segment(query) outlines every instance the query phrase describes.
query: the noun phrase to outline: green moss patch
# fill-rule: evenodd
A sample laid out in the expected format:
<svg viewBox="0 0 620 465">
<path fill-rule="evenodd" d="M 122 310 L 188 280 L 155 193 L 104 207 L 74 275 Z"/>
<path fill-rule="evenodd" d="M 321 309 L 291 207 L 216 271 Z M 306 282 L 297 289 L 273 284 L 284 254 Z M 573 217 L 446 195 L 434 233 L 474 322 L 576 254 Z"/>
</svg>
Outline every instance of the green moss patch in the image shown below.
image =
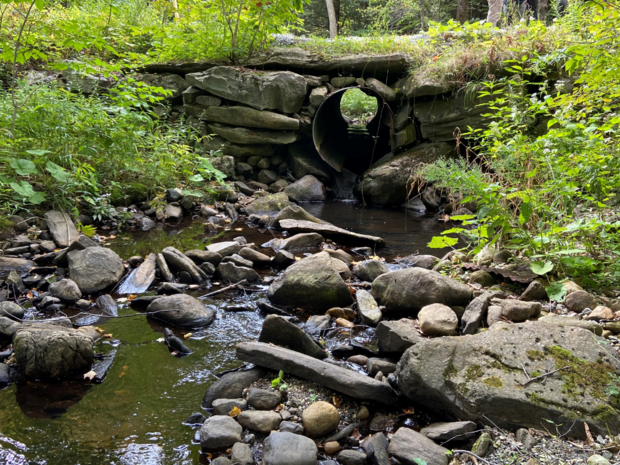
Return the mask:
<svg viewBox="0 0 620 465">
<path fill-rule="evenodd" d="M 496 388 L 502 388 L 504 385 L 503 381 L 498 377 L 492 376 L 494 377 L 489 377 L 484 379 L 482 382 L 487 385 Z"/>
</svg>

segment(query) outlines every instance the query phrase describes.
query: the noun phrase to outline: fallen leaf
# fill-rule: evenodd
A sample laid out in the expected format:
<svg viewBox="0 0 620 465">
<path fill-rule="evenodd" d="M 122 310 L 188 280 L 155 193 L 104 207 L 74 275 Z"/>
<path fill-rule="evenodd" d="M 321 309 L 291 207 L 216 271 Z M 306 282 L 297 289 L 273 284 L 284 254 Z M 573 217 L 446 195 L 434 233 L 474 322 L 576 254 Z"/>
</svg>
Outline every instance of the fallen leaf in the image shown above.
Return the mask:
<svg viewBox="0 0 620 465">
<path fill-rule="evenodd" d="M 231 417 L 235 417 L 239 415 L 241 412 L 241 411 L 236 405 L 229 413 L 228 415 Z"/>
<path fill-rule="evenodd" d="M 116 235 L 111 235 L 107 238 L 111 240 L 116 238 Z"/>
<path fill-rule="evenodd" d="M 207 453 L 206 455 L 208 460 L 211 460 L 213 456 L 211 453 Z"/>
<path fill-rule="evenodd" d="M 351 435 L 352 437 L 360 439 L 362 436 L 359 431 L 360 430 L 356 428 Z"/>
<path fill-rule="evenodd" d="M 130 294 L 127 299 L 130 302 L 136 298 L 138 296 L 135 294 Z"/>
<path fill-rule="evenodd" d="M 103 337 L 106 338 L 112 338 L 113 336 L 113 334 L 111 333 L 107 333 L 109 334 L 104 334 Z"/>
<path fill-rule="evenodd" d="M 189 339 L 192 335 L 191 331 L 190 333 L 186 333 L 183 337 L 185 338 L 183 339 Z"/>
<path fill-rule="evenodd" d="M 298 261 L 302 260 L 302 257 L 295 257 L 295 260 Z"/>
<path fill-rule="evenodd" d="M 584 428 L 586 435 L 586 443 L 590 446 L 594 445 L 596 443 L 590 431 L 588 424 L 585 421 L 584 423 Z"/>
<path fill-rule="evenodd" d="M 178 351 L 175 351 L 171 352 L 171 355 L 174 356 L 178 355 Z"/>
<path fill-rule="evenodd" d="M 415 412 L 414 407 L 407 407 L 402 410 L 404 414 L 414 414 Z"/>
<path fill-rule="evenodd" d="M 338 397 L 334 396 L 332 397 L 333 405 L 337 408 L 339 408 L 341 403 L 340 399 Z"/>
<path fill-rule="evenodd" d="M 124 371 L 119 374 L 119 378 L 121 378 L 126 374 Z"/>
<path fill-rule="evenodd" d="M 165 342 L 165 338 L 159 338 L 155 341 L 157 342 L 161 342 L 159 343 Z"/>
<path fill-rule="evenodd" d="M 33 297 L 33 295 L 32 291 L 28 291 L 27 293 L 27 297 L 30 299 L 34 298 Z"/>
<path fill-rule="evenodd" d="M 82 376 L 84 380 L 88 379 L 90 381 L 97 377 L 97 373 L 93 370 L 92 370 Z"/>
<path fill-rule="evenodd" d="M 95 328 L 95 329 L 98 333 L 103 334 L 106 332 L 102 329 L 98 327 Z"/>
<path fill-rule="evenodd" d="M 227 218 L 227 219 L 224 220 L 225 223 L 231 223 L 231 220 Z"/>
<path fill-rule="evenodd" d="M 244 229 L 242 228 L 235 228 L 235 231 L 241 231 Z"/>
</svg>

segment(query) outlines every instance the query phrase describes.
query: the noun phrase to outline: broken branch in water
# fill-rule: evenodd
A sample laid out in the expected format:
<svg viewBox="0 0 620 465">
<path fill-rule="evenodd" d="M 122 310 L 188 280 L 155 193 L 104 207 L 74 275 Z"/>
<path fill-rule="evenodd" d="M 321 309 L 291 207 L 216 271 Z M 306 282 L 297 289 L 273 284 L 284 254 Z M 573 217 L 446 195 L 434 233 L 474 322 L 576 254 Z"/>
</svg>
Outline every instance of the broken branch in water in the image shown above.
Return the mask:
<svg viewBox="0 0 620 465">
<path fill-rule="evenodd" d="M 215 295 L 226 291 L 230 289 L 236 288 L 240 286 L 243 286 L 243 284 L 247 284 L 247 280 L 243 279 L 245 280 L 243 280 L 239 282 L 223 288 L 213 292 L 207 294 L 203 297 L 207 297 Z"/>
</svg>

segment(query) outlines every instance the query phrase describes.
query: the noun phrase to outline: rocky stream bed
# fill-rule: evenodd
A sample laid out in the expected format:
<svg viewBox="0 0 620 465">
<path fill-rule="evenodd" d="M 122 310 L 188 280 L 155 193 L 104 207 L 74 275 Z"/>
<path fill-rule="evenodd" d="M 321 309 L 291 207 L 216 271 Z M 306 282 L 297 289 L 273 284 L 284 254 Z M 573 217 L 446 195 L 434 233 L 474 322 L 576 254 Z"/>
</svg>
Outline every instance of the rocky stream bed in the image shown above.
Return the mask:
<svg viewBox="0 0 620 465">
<path fill-rule="evenodd" d="M 129 230 L 117 231 L 112 223 L 91 239 L 79 233 L 66 213 L 54 211 L 35 219 L 15 218 L 15 234 L 4 238 L 0 303 L 0 464 L 188 464 L 193 463 L 286 465 L 489 464 L 604 464 L 618 462 L 620 423 L 617 389 L 620 305 L 614 292 L 594 296 L 568 280 L 565 303 L 548 302 L 544 287 L 518 258 L 504 251 L 484 249 L 474 258 L 455 251 L 436 258 L 424 245 L 449 224 L 410 210 L 365 209 L 352 203 L 293 203 L 294 192 L 321 190 L 320 180 L 308 175 L 285 188 L 247 192 L 221 191 L 213 203 L 200 202 L 169 189 L 161 223 L 147 204 L 118 209 L 132 214 Z"/>
</svg>

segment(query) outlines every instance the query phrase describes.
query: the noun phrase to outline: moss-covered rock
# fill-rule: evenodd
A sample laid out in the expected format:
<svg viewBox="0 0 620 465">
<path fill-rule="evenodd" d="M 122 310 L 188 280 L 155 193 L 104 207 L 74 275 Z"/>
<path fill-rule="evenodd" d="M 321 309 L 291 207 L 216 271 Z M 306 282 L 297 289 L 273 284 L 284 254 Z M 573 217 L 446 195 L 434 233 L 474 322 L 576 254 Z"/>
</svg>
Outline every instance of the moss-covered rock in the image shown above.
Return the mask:
<svg viewBox="0 0 620 465">
<path fill-rule="evenodd" d="M 14 223 L 7 218 L 5 217 L 0 217 L 0 240 L 4 240 L 8 238 L 13 235 L 14 231 Z"/>
<path fill-rule="evenodd" d="M 119 187 L 114 187 L 110 193 L 110 203 L 115 206 L 126 206 L 140 202 L 146 201 L 149 197 L 149 188 L 144 184 L 136 182 L 132 182 Z"/>
<path fill-rule="evenodd" d="M 620 406 L 615 378 L 620 372 L 620 356 L 605 345 L 605 340 L 582 328 L 553 326 L 538 322 L 511 324 L 499 322 L 486 332 L 466 337 L 429 339 L 419 342 L 405 352 L 397 367 L 397 376 L 401 390 L 411 399 L 462 419 L 483 421 L 487 419 L 500 426 L 513 429 L 522 427 L 544 429 L 552 420 L 563 433 L 572 426 L 571 434 L 585 437 L 584 421 L 595 434 L 618 434 L 620 430 Z"/>
</svg>

